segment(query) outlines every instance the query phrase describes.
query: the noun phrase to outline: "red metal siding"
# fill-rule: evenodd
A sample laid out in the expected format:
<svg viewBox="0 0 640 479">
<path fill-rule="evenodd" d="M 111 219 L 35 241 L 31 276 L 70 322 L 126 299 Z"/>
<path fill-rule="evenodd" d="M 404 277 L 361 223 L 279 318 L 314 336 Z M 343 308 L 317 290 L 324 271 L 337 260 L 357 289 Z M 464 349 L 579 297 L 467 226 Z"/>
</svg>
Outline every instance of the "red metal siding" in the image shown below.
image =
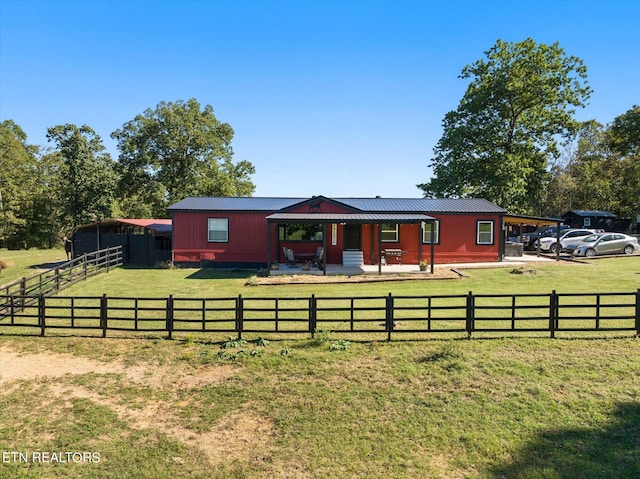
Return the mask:
<svg viewBox="0 0 640 479">
<path fill-rule="evenodd" d="M 497 261 L 499 257 L 499 241 L 500 227 L 498 215 L 485 215 L 481 216 L 469 215 L 447 215 L 436 218 L 440 220 L 439 242 L 435 246 L 435 264 L 468 262 Z M 422 232 L 419 224 L 404 224 L 400 225 L 398 242 L 382 242 L 382 249 L 401 249 L 403 253 L 402 262 L 409 264 L 416 264 L 419 260 L 420 246 L 422 249 L 422 258 L 430 261 L 430 244 L 424 244 L 420 245 Z M 378 236 L 378 225 L 363 225 L 362 244 L 364 259 L 366 264 L 377 264 Z M 476 244 L 477 224 L 481 220 L 494 221 L 493 245 L 480 245 Z"/>
<path fill-rule="evenodd" d="M 198 262 L 202 259 L 210 259 L 219 262 L 240 263 L 247 262 L 266 263 L 267 253 L 267 228 L 266 213 L 229 213 L 175 212 L 174 217 L 174 262 Z M 209 242 L 207 234 L 208 218 L 229 218 L 229 242 Z M 275 245 L 275 230 L 273 226 L 271 242 Z"/>
<path fill-rule="evenodd" d="M 204 259 L 225 263 L 267 263 L 267 213 L 233 213 L 175 212 L 173 220 L 174 262 L 199 262 Z M 435 247 L 435 260 L 437 264 L 466 262 L 497 261 L 499 257 L 500 220 L 498 215 L 462 215 L 440 215 L 439 242 Z M 418 263 L 420 246 L 423 259 L 430 259 L 430 244 L 421 244 L 421 229 L 419 224 L 400 225 L 399 242 L 382 243 L 382 248 L 403 249 L 403 263 L 414 264 Z M 271 260 L 283 261 L 282 246 L 291 247 L 297 253 L 315 253 L 322 242 L 276 242 L 277 226 L 271 224 Z M 378 264 L 378 225 L 362 225 L 361 238 L 365 264 Z M 207 218 L 229 218 L 229 243 L 207 242 Z M 337 226 L 337 245 L 332 245 L 332 224 L 327 224 L 327 263 L 341 264 L 344 239 L 344 225 Z M 477 220 L 490 220 L 494 222 L 494 241 L 492 245 L 476 245 Z M 336 205 L 322 202 L 322 212 L 341 212 Z M 306 210 L 309 206 L 304 205 L 302 209 Z"/>
</svg>

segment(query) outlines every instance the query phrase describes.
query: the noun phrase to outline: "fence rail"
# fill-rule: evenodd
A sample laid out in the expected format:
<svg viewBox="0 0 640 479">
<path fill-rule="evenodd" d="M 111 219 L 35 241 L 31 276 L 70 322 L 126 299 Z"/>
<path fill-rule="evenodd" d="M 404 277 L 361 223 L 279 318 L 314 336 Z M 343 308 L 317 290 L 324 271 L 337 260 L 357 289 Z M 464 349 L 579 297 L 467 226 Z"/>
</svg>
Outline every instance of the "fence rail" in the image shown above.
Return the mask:
<svg viewBox="0 0 640 479">
<path fill-rule="evenodd" d="M 242 296 L 222 298 L 180 298 L 171 296 L 167 298 L 99 297 L 78 297 L 18 295 L 0 296 L 0 304 L 4 304 L 4 313 L 0 317 L 0 328 L 16 328 L 18 334 L 36 329 L 43 337 L 47 330 L 93 330 L 104 337 L 111 331 L 166 333 L 170 339 L 174 333 L 218 333 L 235 334 L 240 338 L 246 333 L 285 335 L 295 333 L 313 334 L 318 331 L 349 334 L 384 335 L 391 341 L 392 336 L 449 333 L 471 336 L 477 333 L 537 333 L 553 337 L 562 332 L 627 332 L 640 336 L 640 289 L 635 292 L 558 294 L 554 291 L 547 294 L 483 294 L 416 296 L 326 297 L 259 298 Z"/>
<path fill-rule="evenodd" d="M 40 295 L 50 296 L 80 281 L 104 271 L 109 270 L 122 265 L 123 254 L 121 245 L 104 249 L 85 254 L 46 271 L 30 277 L 20 279 L 0 287 L 0 319 L 18 311 L 21 307 L 32 306 L 36 304 Z"/>
</svg>

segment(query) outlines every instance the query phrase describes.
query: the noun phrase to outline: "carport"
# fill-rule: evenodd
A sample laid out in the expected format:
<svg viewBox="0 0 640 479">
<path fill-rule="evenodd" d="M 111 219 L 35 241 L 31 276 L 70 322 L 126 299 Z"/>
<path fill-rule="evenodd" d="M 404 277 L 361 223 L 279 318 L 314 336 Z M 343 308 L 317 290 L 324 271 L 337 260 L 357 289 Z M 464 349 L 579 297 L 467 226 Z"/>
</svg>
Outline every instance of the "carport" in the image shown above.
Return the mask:
<svg viewBox="0 0 640 479">
<path fill-rule="evenodd" d="M 565 221 L 561 218 L 556 218 L 521 215 L 504 215 L 502 218 L 502 227 L 503 235 L 501 236 L 500 253 L 501 259 L 504 258 L 507 244 L 506 231 L 506 225 L 514 225 L 518 226 L 522 229 L 523 226 L 535 226 L 539 239 L 540 228 L 546 226 L 556 226 L 556 239 L 559 244 L 560 234 L 560 225 Z M 556 250 L 556 261 L 559 261 L 560 250 Z M 538 244 L 537 253 L 539 256 L 540 252 L 539 243 Z"/>
</svg>

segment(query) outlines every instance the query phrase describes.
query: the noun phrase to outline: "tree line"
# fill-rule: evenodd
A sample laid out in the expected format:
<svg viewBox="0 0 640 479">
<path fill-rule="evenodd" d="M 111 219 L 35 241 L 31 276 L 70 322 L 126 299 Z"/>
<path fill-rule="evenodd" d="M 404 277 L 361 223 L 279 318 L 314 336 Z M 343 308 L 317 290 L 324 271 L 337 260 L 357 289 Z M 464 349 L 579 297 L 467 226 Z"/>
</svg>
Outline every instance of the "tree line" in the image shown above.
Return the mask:
<svg viewBox="0 0 640 479">
<path fill-rule="evenodd" d="M 434 173 L 429 181 L 418 185 L 426 197 L 484 197 L 512 213 L 557 217 L 572 209 L 607 210 L 621 217 L 635 219 L 640 213 L 640 107 L 635 105 L 606 125 L 593 120 L 581 123 L 575 119 L 575 109 L 584 107 L 593 91 L 587 83 L 587 70 L 581 59 L 568 55 L 557 43 L 548 46 L 529 39 L 515 43 L 500 40 L 479 60 L 463 68 L 459 77 L 470 82 L 456 110 L 448 112 L 443 119 L 443 132 L 430 163 Z M 216 118 L 212 107 L 192 100 L 163 103 L 143 112 L 111 134 L 119 151 L 117 162 L 108 154 L 100 137 L 89 126 L 68 124 L 49 127 L 46 138 L 55 146 L 44 149 L 28 144 L 24 131 L 10 119 L 0 123 L 0 248 L 52 247 L 72 227 L 109 218 L 166 218 L 166 207 L 188 196 L 251 196 L 256 188 L 250 179 L 256 168 L 248 161 L 233 162 L 233 129 Z"/>
<path fill-rule="evenodd" d="M 436 146 L 430 163 L 434 176 L 428 181 L 418 185 L 427 197 L 479 197 L 486 198 L 513 213 L 557 217 L 573 209 L 607 210 L 621 217 L 635 219 L 640 213 L 640 107 L 635 105 L 615 118 L 612 123 L 602 124 L 595 120 L 580 122 L 575 119 L 575 109 L 584 107 L 593 92 L 587 81 L 587 69 L 580 58 L 569 55 L 556 43 L 551 45 L 539 44 L 530 39 L 515 43 L 500 40 L 485 53 L 485 57 L 464 68 L 459 77 L 470 82 L 458 108 L 444 115 L 443 134 Z"/>
<path fill-rule="evenodd" d="M 116 141 L 119 153 L 117 161 L 107 152 L 99 135 L 87 125 L 63 124 L 47 129 L 47 140 L 55 146 L 46 148 L 30 145 L 23 130 L 12 120 L 0 122 L 0 247 L 16 248 L 53 247 L 72 227 L 109 218 L 161 218 L 167 216 L 166 207 L 188 196 L 249 196 L 256 190 L 250 176 L 256 171 L 249 161 L 233 161 L 232 141 L 234 133 L 231 125 L 218 121 L 210 104 L 202 107 L 196 99 L 186 101 L 162 102 L 153 109 L 148 109 L 111 134 Z"/>
</svg>

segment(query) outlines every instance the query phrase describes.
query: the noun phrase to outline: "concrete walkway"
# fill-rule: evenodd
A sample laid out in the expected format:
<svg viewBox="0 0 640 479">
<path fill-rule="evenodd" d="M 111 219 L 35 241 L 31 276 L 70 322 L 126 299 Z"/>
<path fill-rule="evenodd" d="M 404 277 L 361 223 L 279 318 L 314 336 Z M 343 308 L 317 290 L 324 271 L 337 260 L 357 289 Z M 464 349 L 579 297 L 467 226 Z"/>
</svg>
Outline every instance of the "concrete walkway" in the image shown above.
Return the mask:
<svg viewBox="0 0 640 479">
<path fill-rule="evenodd" d="M 543 256 L 538 256 L 534 254 L 526 254 L 521 257 L 506 257 L 500 262 L 464 263 L 436 264 L 435 269 L 443 268 L 454 269 L 519 267 L 531 263 L 554 263 L 556 259 Z M 364 265 L 360 267 L 346 267 L 336 264 L 327 264 L 327 275 L 349 275 L 378 274 L 378 265 Z M 382 265 L 382 274 L 408 274 L 406 273 L 426 274 L 415 264 L 403 264 Z M 303 271 L 301 265 L 294 267 L 281 263 L 280 268 L 281 269 L 269 272 L 271 276 L 304 274 L 313 275 L 323 275 L 323 271 L 313 268 L 307 271 Z"/>
</svg>

